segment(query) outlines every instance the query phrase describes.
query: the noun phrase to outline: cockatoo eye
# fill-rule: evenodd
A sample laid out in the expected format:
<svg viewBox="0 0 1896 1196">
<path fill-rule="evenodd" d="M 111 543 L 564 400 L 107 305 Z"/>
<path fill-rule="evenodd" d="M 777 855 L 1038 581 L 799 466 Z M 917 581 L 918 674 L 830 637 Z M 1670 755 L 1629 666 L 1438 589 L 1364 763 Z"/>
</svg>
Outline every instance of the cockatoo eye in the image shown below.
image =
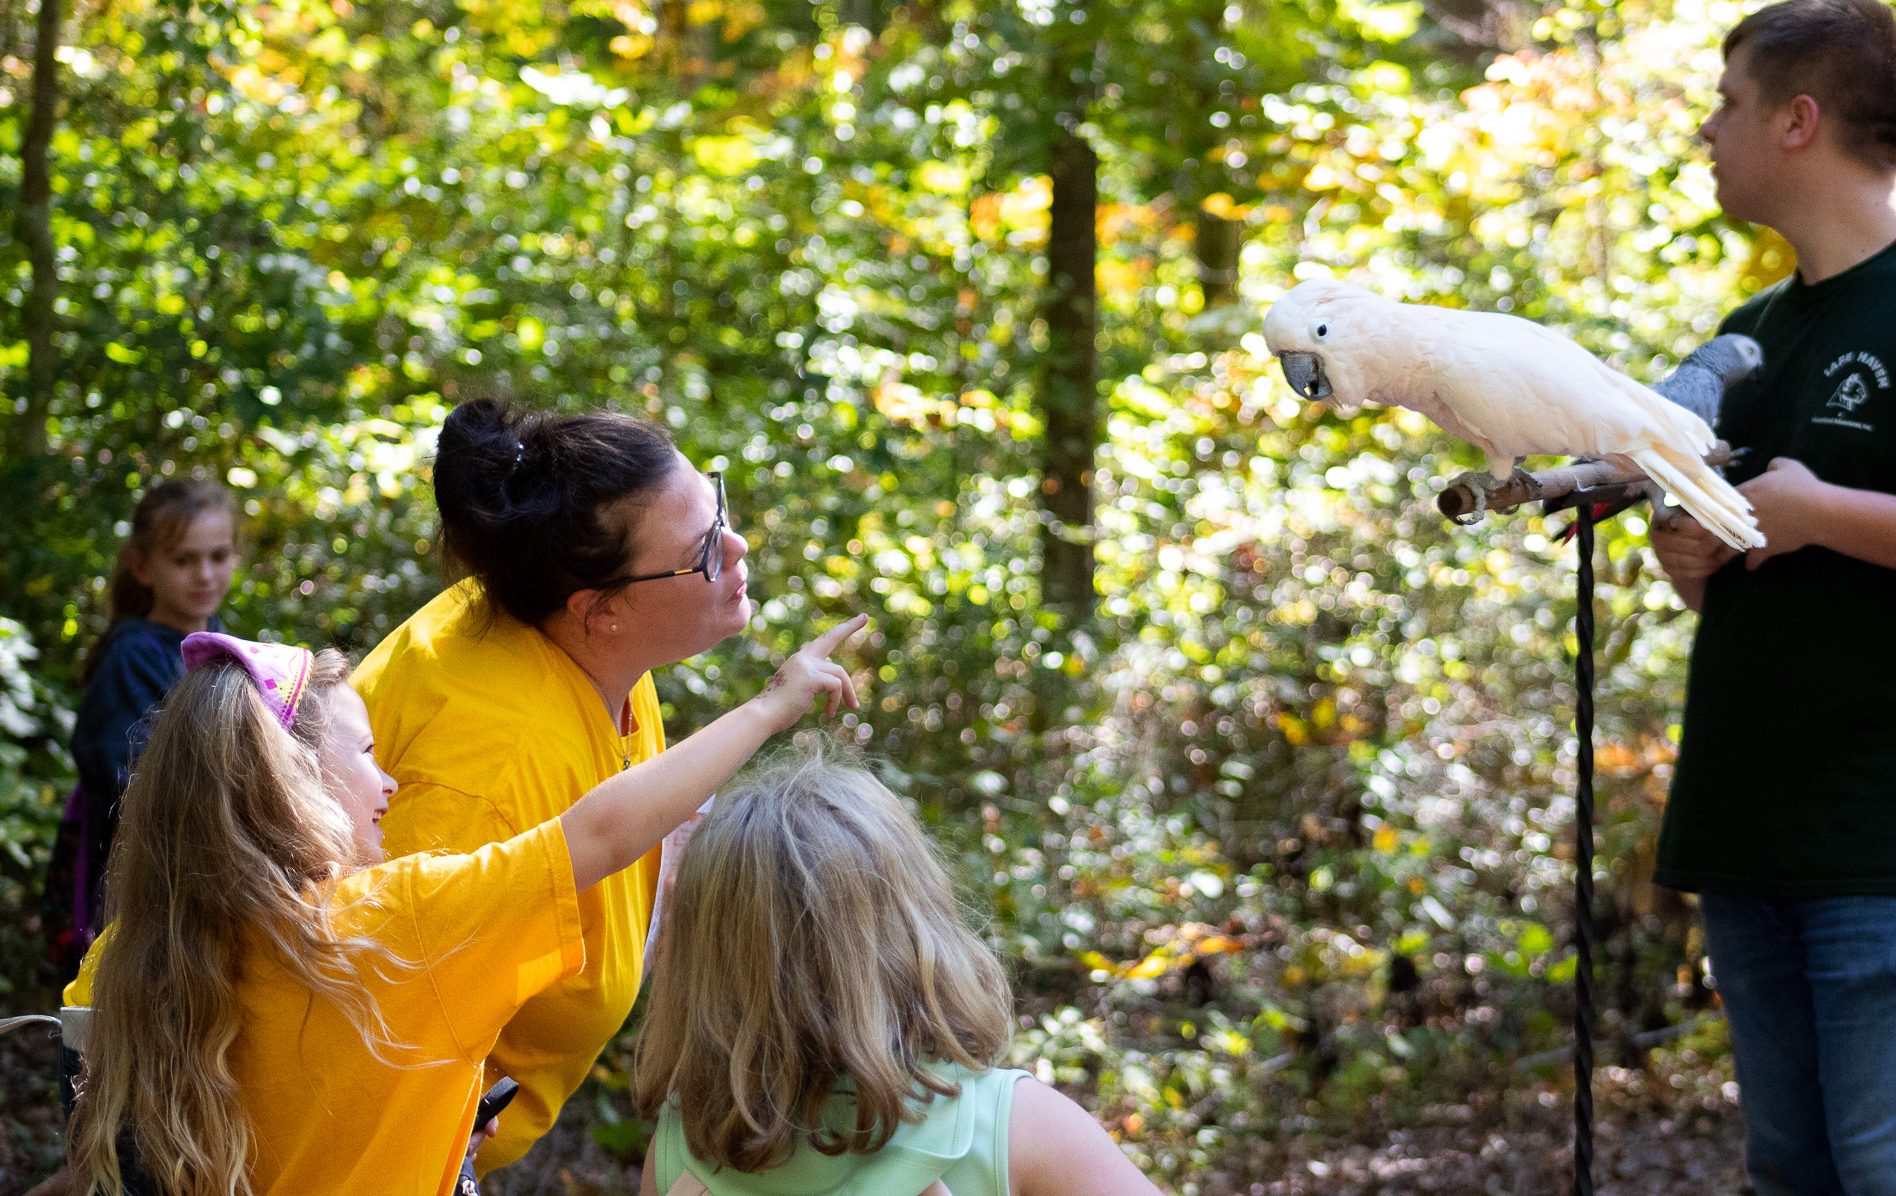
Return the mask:
<svg viewBox="0 0 1896 1196">
<path fill-rule="evenodd" d="M 1327 322 L 1319 322 L 1313 324 L 1311 328 L 1311 332 L 1314 339 L 1321 341 L 1327 337 L 1329 330 Z"/>
</svg>

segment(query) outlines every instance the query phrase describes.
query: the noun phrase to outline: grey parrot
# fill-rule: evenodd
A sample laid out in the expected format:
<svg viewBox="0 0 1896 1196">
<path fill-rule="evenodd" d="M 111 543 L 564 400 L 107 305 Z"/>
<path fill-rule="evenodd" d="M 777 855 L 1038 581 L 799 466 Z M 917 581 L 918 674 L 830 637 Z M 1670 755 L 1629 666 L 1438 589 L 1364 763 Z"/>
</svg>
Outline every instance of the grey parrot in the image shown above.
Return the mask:
<svg viewBox="0 0 1896 1196">
<path fill-rule="evenodd" d="M 1653 385 L 1653 389 L 1671 401 L 1696 415 L 1709 425 L 1715 425 L 1725 390 L 1755 373 L 1763 364 L 1762 347 L 1753 338 L 1739 334 L 1722 334 L 1696 348 L 1666 377 Z"/>
<path fill-rule="evenodd" d="M 1264 321 L 1263 336 L 1294 390 L 1347 414 L 1364 404 L 1407 406 L 1484 451 L 1489 461 L 1488 477 L 1469 479 L 1491 491 L 1528 454 L 1598 457 L 1642 472 L 1659 484 L 1716 536 L 1740 550 L 1764 545 L 1747 500 L 1702 460 L 1715 439 L 1704 419 L 1612 369 L 1570 339 L 1525 319 L 1501 314 L 1397 303 L 1340 280 L 1314 279 L 1298 284 L 1273 306 Z"/>
</svg>

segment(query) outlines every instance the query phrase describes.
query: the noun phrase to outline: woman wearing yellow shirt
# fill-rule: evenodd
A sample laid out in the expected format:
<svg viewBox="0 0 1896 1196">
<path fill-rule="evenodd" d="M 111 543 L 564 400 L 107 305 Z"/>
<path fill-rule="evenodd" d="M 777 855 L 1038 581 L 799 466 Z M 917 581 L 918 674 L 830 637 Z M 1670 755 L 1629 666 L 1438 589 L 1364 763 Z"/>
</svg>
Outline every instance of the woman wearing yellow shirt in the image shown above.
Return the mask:
<svg viewBox="0 0 1896 1196">
<path fill-rule="evenodd" d="M 379 756 L 401 785 L 382 824 L 390 856 L 431 849 L 471 852 L 562 815 L 578 795 L 666 747 L 650 670 L 682 661 L 743 630 L 749 621 L 744 540 L 729 528 L 720 482 L 690 466 L 660 429 L 631 417 L 603 412 L 569 415 L 523 412 L 483 399 L 452 411 L 440 434 L 434 476 L 444 547 L 470 575 L 422 608 L 369 654 L 352 678 L 369 711 Z M 517 1160 L 549 1127 L 629 1013 L 638 989 L 656 894 L 659 854 L 656 848 L 632 867 L 606 879 L 579 898 L 586 967 L 527 1001 L 502 1032 L 488 1060 L 493 1071 L 518 1080 L 520 1092 L 476 1161 L 481 1173 Z"/>
</svg>

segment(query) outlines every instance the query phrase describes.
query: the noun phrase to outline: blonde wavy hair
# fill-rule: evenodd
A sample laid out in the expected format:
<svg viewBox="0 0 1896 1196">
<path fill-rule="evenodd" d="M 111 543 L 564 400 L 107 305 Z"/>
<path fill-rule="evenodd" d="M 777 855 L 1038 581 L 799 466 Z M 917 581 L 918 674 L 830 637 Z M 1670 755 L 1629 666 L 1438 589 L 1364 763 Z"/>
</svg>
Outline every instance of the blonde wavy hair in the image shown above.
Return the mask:
<svg viewBox="0 0 1896 1196">
<path fill-rule="evenodd" d="M 317 754 L 328 724 L 327 696 L 346 681 L 348 663 L 340 653 L 326 649 L 318 654 L 293 730 L 286 734 L 241 668 L 230 662 L 212 662 L 187 674 L 168 697 L 126 792 L 108 868 L 105 913 L 110 929 L 93 982 L 93 1013 L 69 1142 L 71 1164 L 88 1189 L 116 1196 L 124 1190 L 122 1150 L 132 1146 L 140 1167 L 164 1196 L 235 1196 L 252 1192 L 248 1171 L 256 1148 L 229 1058 L 243 1020 L 236 990 L 247 954 L 265 951 L 313 993 L 342 1009 L 374 1051 L 394 1045 L 374 1001 L 357 980 L 365 951 L 380 963 L 393 958 L 371 941 L 336 937 L 326 894 L 333 881 L 363 865 L 347 813 L 325 792 Z"/>
<path fill-rule="evenodd" d="M 636 1101 L 647 1117 L 675 1099 L 690 1152 L 702 1160 L 749 1173 L 781 1163 L 804 1140 L 826 1154 L 871 1153 L 883 1147 L 901 1123 L 922 1120 L 922 1102 L 960 1090 L 935 1070 L 948 1061 L 981 1071 L 998 1063 L 1010 1036 L 1011 988 L 997 957 L 964 924 L 950 881 L 916 820 L 869 771 L 830 752 L 781 760 L 720 795 L 682 857 L 654 967 L 652 1005 L 637 1042 L 634 1077 Z M 839 1129 L 825 1121 L 826 1104 L 841 1088 L 854 1093 L 854 1124 Z"/>
</svg>

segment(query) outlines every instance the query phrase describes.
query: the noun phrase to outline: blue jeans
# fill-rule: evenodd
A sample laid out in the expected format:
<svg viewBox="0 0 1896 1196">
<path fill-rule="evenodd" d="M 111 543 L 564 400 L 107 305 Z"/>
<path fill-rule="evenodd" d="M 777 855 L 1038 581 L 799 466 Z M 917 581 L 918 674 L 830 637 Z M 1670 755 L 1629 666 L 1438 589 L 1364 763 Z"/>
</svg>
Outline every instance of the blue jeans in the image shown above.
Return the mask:
<svg viewBox="0 0 1896 1196">
<path fill-rule="evenodd" d="M 1853 897 L 1788 901 L 1709 891 L 1700 898 L 1711 964 L 1728 1017 L 1747 1129 L 1747 1167 L 1758 1196 L 1896 1196 L 1896 897 Z"/>
</svg>

